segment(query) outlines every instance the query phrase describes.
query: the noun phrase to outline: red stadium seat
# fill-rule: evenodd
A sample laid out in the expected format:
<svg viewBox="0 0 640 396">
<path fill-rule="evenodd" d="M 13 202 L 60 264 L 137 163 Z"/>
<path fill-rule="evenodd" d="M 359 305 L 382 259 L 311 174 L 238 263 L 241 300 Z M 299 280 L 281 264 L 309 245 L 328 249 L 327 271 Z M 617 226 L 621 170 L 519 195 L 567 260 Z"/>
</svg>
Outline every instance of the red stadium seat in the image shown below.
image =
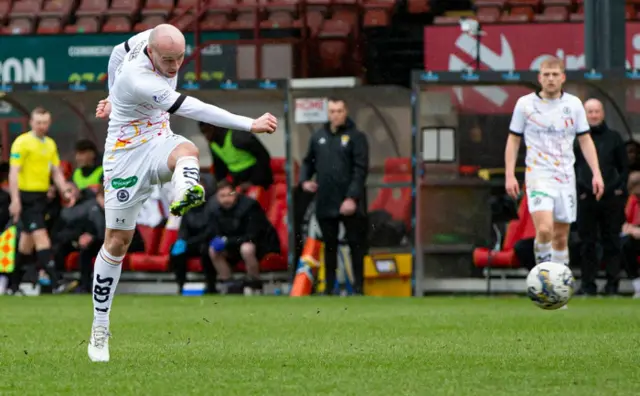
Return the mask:
<svg viewBox="0 0 640 396">
<path fill-rule="evenodd" d="M 260 23 L 260 28 L 271 29 L 289 29 L 293 27 L 294 21 L 293 15 L 290 11 L 282 10 L 278 10 L 271 12 L 268 16 L 268 18 Z"/>
<path fill-rule="evenodd" d="M 411 227 L 411 212 L 412 206 L 411 187 L 402 187 L 400 188 L 383 188 L 379 189 L 379 193 L 371 204 L 369 210 L 383 210 L 389 213 L 394 219 L 402 221 L 409 227 Z M 411 182 L 412 178 L 411 167 L 411 160 L 408 158 L 389 158 L 385 160 L 384 169 L 383 183 L 396 183 Z"/>
<path fill-rule="evenodd" d="M 229 21 L 227 14 L 217 13 L 207 13 L 204 17 L 200 24 L 200 28 L 203 30 L 224 30 L 227 26 Z"/>
<path fill-rule="evenodd" d="M 141 32 L 153 28 L 158 25 L 166 22 L 166 18 L 161 15 L 152 15 L 143 17 L 142 21 L 138 22 L 134 27 L 134 32 Z"/>
<path fill-rule="evenodd" d="M 40 19 L 37 30 L 37 34 L 57 34 L 61 33 L 62 29 L 62 20 L 58 17 L 46 17 Z"/>
<path fill-rule="evenodd" d="M 420 0 L 408 0 L 407 7 L 408 12 L 412 14 L 421 14 L 428 13 L 430 10 L 429 2 L 428 1 Z"/>
<path fill-rule="evenodd" d="M 316 10 L 308 10 L 306 14 L 306 26 L 309 30 L 312 37 L 317 35 L 324 21 L 324 16 L 322 11 Z M 297 19 L 294 23 L 294 27 L 298 29 L 303 29 L 303 19 Z"/>
<path fill-rule="evenodd" d="M 192 13 L 187 13 L 182 15 L 178 18 L 173 20 L 174 25 L 180 30 L 184 32 L 190 32 L 194 30 L 193 25 L 196 20 L 196 16 Z M 175 14 L 174 17 L 178 17 Z"/>
<path fill-rule="evenodd" d="M 151 272 L 162 272 L 167 270 L 168 264 L 168 256 L 165 256 L 166 260 L 153 259 L 157 256 L 158 249 L 164 230 L 163 228 L 159 227 L 154 228 L 145 226 L 137 226 L 138 229 L 145 243 L 145 252 L 133 253 L 130 255 L 129 264 L 132 271 Z"/>
<path fill-rule="evenodd" d="M 42 18 L 56 17 L 63 21 L 67 21 L 75 1 L 69 0 L 47 0 L 44 4 L 43 8 L 39 15 Z"/>
<path fill-rule="evenodd" d="M 31 34 L 33 31 L 33 27 L 34 23 L 32 18 L 12 18 L 7 26 L 4 30 L 5 33 L 10 34 Z"/>
<path fill-rule="evenodd" d="M 500 19 L 501 13 L 501 9 L 494 7 L 484 7 L 478 9 L 476 15 L 477 20 L 482 23 L 494 23 Z"/>
<path fill-rule="evenodd" d="M 82 0 L 79 7 L 75 12 L 76 16 L 91 16 L 95 17 L 100 16 L 104 14 L 108 8 L 108 0 Z"/>
<path fill-rule="evenodd" d="M 246 193 L 247 196 L 257 201 L 265 212 L 267 211 L 270 203 L 269 197 L 267 193 L 263 187 L 257 186 L 251 186 Z"/>
<path fill-rule="evenodd" d="M 102 30 L 103 32 L 118 33 L 130 32 L 132 27 L 131 21 L 128 17 L 120 16 L 113 16 L 109 17 L 103 26 Z"/>
<path fill-rule="evenodd" d="M 81 17 L 77 19 L 77 20 L 75 25 L 67 25 L 65 28 L 65 33 L 94 33 L 98 32 L 100 24 L 98 17 Z"/>
<path fill-rule="evenodd" d="M 169 16 L 173 10 L 174 6 L 173 0 L 148 0 L 144 8 L 141 12 L 142 16 L 157 15 L 161 15 L 165 17 L 165 18 Z"/>
<path fill-rule="evenodd" d="M 134 20 L 135 15 L 139 12 L 141 5 L 140 0 L 113 0 L 111 4 L 109 9 L 107 10 L 106 14 L 110 16 L 120 16 L 127 17 L 131 20 Z"/>
<path fill-rule="evenodd" d="M 382 27 L 390 25 L 390 16 L 388 12 L 382 9 L 370 9 L 365 12 L 363 19 L 364 19 L 363 24 L 364 27 Z"/>
<path fill-rule="evenodd" d="M 543 14 L 536 14 L 534 17 L 534 21 L 539 22 L 564 22 L 568 20 L 569 16 L 569 12 L 567 8 L 563 6 L 549 6 L 545 8 L 545 9 Z"/>
<path fill-rule="evenodd" d="M 500 22 L 507 23 L 527 23 L 531 22 L 532 18 L 533 18 L 534 12 L 532 8 L 527 6 L 521 7 L 513 7 L 510 12 L 510 14 L 506 14 L 501 16 Z"/>
<path fill-rule="evenodd" d="M 254 29 L 257 19 L 255 12 L 252 10 L 250 11 L 239 12 L 235 20 L 229 22 L 228 27 L 229 29 L 238 30 L 243 30 Z"/>
<path fill-rule="evenodd" d="M 460 20 L 460 18 L 458 17 L 444 16 L 436 16 L 434 19 L 434 24 L 437 25 L 458 25 Z"/>
<path fill-rule="evenodd" d="M 40 1 L 36 0 L 21 0 L 14 2 L 13 7 L 8 15 L 12 18 L 22 18 L 35 19 L 40 11 Z"/>
<path fill-rule="evenodd" d="M 395 0 L 366 0 L 363 6 L 367 9 L 378 9 L 385 10 L 390 12 L 395 6 L 396 2 Z"/>
<path fill-rule="evenodd" d="M 521 240 L 535 237 L 535 228 L 527 207 L 527 199 L 525 194 L 519 206 L 518 214 L 519 218 L 510 222 L 507 227 L 507 230 L 501 250 L 497 252 L 492 251 L 487 248 L 476 248 L 473 253 L 473 260 L 476 267 L 484 268 L 490 265 L 492 267 L 518 267 L 519 263 L 513 249 L 516 243 Z"/>
</svg>

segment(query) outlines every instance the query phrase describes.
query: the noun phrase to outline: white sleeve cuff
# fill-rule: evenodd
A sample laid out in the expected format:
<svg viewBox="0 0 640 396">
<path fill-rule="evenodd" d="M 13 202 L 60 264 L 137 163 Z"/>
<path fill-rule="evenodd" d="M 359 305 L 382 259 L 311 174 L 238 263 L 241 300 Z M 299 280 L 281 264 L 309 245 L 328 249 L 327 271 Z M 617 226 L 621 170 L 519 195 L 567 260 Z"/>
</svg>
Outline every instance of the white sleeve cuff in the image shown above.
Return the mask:
<svg viewBox="0 0 640 396">
<path fill-rule="evenodd" d="M 234 114 L 215 106 L 203 102 L 187 95 L 177 110 L 176 108 L 172 113 L 188 118 L 225 128 L 246 131 L 251 131 L 254 119 Z"/>
</svg>

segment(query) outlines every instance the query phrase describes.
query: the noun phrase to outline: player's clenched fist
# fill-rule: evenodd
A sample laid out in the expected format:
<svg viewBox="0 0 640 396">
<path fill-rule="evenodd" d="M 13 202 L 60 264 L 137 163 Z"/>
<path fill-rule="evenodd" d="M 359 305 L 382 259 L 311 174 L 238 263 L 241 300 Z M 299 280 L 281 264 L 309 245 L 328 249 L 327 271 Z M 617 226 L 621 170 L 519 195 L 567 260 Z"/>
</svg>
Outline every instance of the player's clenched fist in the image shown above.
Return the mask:
<svg viewBox="0 0 640 396">
<path fill-rule="evenodd" d="M 277 118 L 269 113 L 266 113 L 257 119 L 255 119 L 252 125 L 251 132 L 256 133 L 266 133 L 270 134 L 275 132 L 278 123 Z"/>
<path fill-rule="evenodd" d="M 96 117 L 98 118 L 105 119 L 109 117 L 111 110 L 111 103 L 106 99 L 102 99 L 104 100 L 100 100 L 96 108 Z"/>
</svg>

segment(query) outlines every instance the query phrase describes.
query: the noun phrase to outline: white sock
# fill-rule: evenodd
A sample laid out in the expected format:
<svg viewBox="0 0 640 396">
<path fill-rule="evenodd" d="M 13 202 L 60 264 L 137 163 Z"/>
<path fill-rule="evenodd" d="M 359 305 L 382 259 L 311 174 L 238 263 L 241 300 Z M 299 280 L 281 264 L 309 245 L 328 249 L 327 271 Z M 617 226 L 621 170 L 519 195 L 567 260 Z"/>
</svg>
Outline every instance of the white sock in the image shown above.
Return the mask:
<svg viewBox="0 0 640 396">
<path fill-rule="evenodd" d="M 551 261 L 552 253 L 552 246 L 551 242 L 545 243 L 540 243 L 536 240 L 534 243 L 534 256 L 535 254 L 536 265 L 545 262 Z"/>
<path fill-rule="evenodd" d="M 122 263 L 124 256 L 120 257 L 116 257 L 108 253 L 103 246 L 97 256 L 94 268 L 93 293 L 94 317 L 94 323 L 107 326 L 109 325 L 109 318 L 110 310 L 122 269 Z"/>
<path fill-rule="evenodd" d="M 198 158 L 191 156 L 185 156 L 187 157 L 182 157 L 177 160 L 175 169 L 172 177 L 172 181 L 177 200 L 182 198 L 186 190 L 199 183 L 200 177 L 200 167 Z"/>
<path fill-rule="evenodd" d="M 568 249 L 558 250 L 552 249 L 551 258 L 551 262 L 561 263 L 568 266 L 569 264 L 569 254 Z"/>
</svg>

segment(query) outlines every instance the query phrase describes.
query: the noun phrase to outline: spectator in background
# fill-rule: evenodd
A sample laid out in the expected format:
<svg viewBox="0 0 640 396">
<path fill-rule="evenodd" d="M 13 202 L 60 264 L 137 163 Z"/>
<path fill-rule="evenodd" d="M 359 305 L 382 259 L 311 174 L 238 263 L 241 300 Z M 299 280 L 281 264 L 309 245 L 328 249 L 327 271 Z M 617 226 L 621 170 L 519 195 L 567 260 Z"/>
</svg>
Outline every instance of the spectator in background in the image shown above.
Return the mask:
<svg viewBox="0 0 640 396">
<path fill-rule="evenodd" d="M 631 279 L 634 290 L 634 298 L 640 298 L 640 275 L 638 267 L 638 256 L 640 256 L 640 172 L 634 172 L 630 174 L 628 184 L 628 192 L 633 198 L 630 202 L 630 206 L 627 207 L 627 217 L 625 222 L 622 227 L 621 241 L 627 275 Z"/>
<path fill-rule="evenodd" d="M 218 185 L 208 229 L 206 233 L 211 238 L 209 248 L 209 254 L 216 270 L 220 286 L 218 291 L 224 295 L 236 287 L 231 278 L 232 274 L 231 267 L 235 265 L 242 260 L 246 267 L 248 278 L 244 285 L 245 294 L 260 294 L 262 290 L 262 283 L 260 279 L 260 261 L 269 254 L 280 254 L 280 242 L 276 231 L 257 201 L 236 192 L 228 181 L 222 180 Z"/>
<path fill-rule="evenodd" d="M 595 99 L 589 99 L 584 105 L 587 118 L 591 128 L 591 135 L 597 150 L 600 168 L 605 186 L 603 197 L 598 201 L 592 193 L 592 173 L 580 149 L 576 148 L 576 174 L 578 201 L 578 229 L 582 245 L 582 272 L 581 293 L 588 295 L 597 295 L 596 276 L 600 265 L 596 251 L 596 244 L 600 242 L 603 249 L 603 260 L 606 266 L 607 282 L 604 292 L 610 296 L 618 293 L 620 267 L 621 266 L 620 227 L 622 223 L 626 198 L 626 187 L 628 175 L 628 160 L 625 145 L 619 133 L 609 128 L 605 121 L 605 115 L 602 103 Z"/>
<path fill-rule="evenodd" d="M 625 144 L 629 167 L 630 172 L 636 171 L 640 171 L 640 143 L 634 140 L 628 140 Z"/>
<path fill-rule="evenodd" d="M 201 131 L 209 143 L 213 159 L 214 173 L 217 182 L 231 176 L 233 185 L 242 185 L 245 190 L 251 185 L 260 186 L 267 190 L 273 183 L 273 176 L 271 166 L 271 159 L 267 150 L 253 133 L 237 132 L 201 122 L 199 126 Z"/>
<path fill-rule="evenodd" d="M 369 166 L 368 143 L 366 135 L 358 130 L 355 124 L 348 116 L 348 110 L 344 99 L 330 98 L 328 105 L 328 114 L 329 122 L 311 136 L 307 153 L 304 159 L 301 174 L 301 183 L 304 190 L 311 193 L 316 193 L 316 211 L 315 215 L 322 233 L 325 249 L 325 269 L 328 295 L 336 291 L 332 290 L 336 280 L 337 258 L 340 223 L 344 224 L 347 239 L 350 249 L 354 278 L 354 291 L 361 294 L 363 283 L 363 269 L 364 257 L 367 251 L 367 216 L 366 190 L 365 186 Z M 317 174 L 316 181 L 310 180 Z"/>
<path fill-rule="evenodd" d="M 98 150 L 93 141 L 84 139 L 77 142 L 75 148 L 75 163 L 76 167 L 73 173 L 72 178 L 73 183 L 81 190 L 93 186 L 101 185 L 103 181 L 103 169 L 98 160 Z"/>
<path fill-rule="evenodd" d="M 216 273 L 208 253 L 208 240 L 207 229 L 214 215 L 214 206 L 217 205 L 216 200 L 208 200 L 216 190 L 207 186 L 205 189 L 207 196 L 207 203 L 198 207 L 193 208 L 182 217 L 177 241 L 171 246 L 169 263 L 176 276 L 176 281 L 178 285 L 178 293 L 182 294 L 185 283 L 188 270 L 187 265 L 188 260 L 192 258 L 199 258 L 201 261 L 202 269 L 205 276 L 207 287 L 205 292 L 212 294 L 216 292 Z"/>
</svg>

